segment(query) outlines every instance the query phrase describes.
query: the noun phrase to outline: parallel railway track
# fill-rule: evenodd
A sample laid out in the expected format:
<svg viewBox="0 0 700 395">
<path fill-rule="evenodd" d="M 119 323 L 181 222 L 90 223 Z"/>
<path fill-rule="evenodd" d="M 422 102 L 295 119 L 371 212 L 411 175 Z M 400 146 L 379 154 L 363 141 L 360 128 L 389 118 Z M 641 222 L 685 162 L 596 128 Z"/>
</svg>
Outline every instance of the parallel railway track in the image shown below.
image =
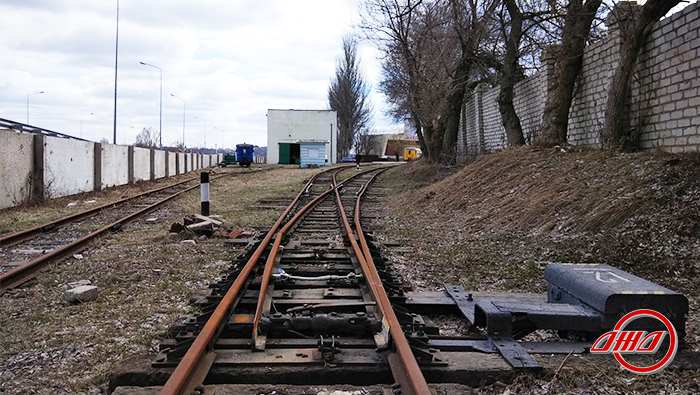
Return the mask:
<svg viewBox="0 0 700 395">
<path fill-rule="evenodd" d="M 185 193 L 199 187 L 198 178 L 191 178 L 180 182 L 119 200 L 34 227 L 0 237 L 0 294 L 18 286 L 32 278 L 46 267 L 48 263 L 70 256 L 82 250 L 93 240 L 108 233 L 120 230 L 124 225 L 160 207 L 164 204 Z M 211 177 L 215 178 L 227 175 L 228 173 Z"/>
</svg>

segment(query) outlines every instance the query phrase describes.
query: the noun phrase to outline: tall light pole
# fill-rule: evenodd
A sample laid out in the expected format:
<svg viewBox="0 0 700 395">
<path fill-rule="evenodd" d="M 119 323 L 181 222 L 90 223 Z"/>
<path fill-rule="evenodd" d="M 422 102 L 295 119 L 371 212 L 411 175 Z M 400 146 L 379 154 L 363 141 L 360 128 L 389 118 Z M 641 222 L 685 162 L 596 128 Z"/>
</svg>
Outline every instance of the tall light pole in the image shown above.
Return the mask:
<svg viewBox="0 0 700 395">
<path fill-rule="evenodd" d="M 183 128 L 182 145 L 183 150 L 185 146 L 185 120 L 186 104 L 185 100 L 173 94 L 170 95 L 183 101 Z"/>
<path fill-rule="evenodd" d="M 114 100 L 114 113 L 113 136 L 113 144 L 116 145 L 117 143 L 117 76 L 118 54 L 118 40 L 119 8 L 119 1 L 117 0 L 116 38 L 115 51 L 115 77 Z"/>
<path fill-rule="evenodd" d="M 26 124 L 29 125 L 29 96 L 37 94 L 43 94 L 44 92 L 45 91 L 41 91 L 39 92 L 31 93 L 27 95 L 27 119 Z"/>
<path fill-rule="evenodd" d="M 140 64 L 152 67 L 157 69 L 160 70 L 160 113 L 159 132 L 159 145 L 161 149 L 162 147 L 162 69 L 154 65 L 143 62 L 140 62 Z"/>
<path fill-rule="evenodd" d="M 202 120 L 204 123 L 204 131 L 203 135 L 204 141 L 203 148 L 206 148 L 206 124 L 205 120 L 196 116 L 194 116 L 194 118 Z"/>
<path fill-rule="evenodd" d="M 93 115 L 93 113 L 86 113 L 81 115 L 80 132 L 80 137 L 82 140 L 82 133 L 83 117 L 86 115 Z"/>
</svg>

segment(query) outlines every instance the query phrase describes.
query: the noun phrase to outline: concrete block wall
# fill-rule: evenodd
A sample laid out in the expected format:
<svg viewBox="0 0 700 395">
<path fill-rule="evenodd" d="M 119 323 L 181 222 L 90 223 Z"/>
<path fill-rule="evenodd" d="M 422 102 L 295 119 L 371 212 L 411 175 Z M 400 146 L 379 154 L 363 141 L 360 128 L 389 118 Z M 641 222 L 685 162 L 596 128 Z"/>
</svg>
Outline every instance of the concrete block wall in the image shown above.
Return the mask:
<svg viewBox="0 0 700 395">
<path fill-rule="evenodd" d="M 547 73 L 541 72 L 515 85 L 515 90 L 514 105 L 522 126 L 525 140 L 528 144 L 537 140 L 542 123 L 542 116 L 547 92 L 546 88 L 547 84 Z M 544 63 L 548 62 L 548 59 L 543 59 Z"/>
<path fill-rule="evenodd" d="M 189 171 L 195 168 L 212 167 L 218 163 L 218 155 L 185 154 L 137 147 L 95 143 L 78 140 L 25 133 L 5 129 L 0 131 L 0 209 L 10 208 L 32 200 L 61 197 L 130 183 L 143 180 L 152 180 L 184 173 L 184 164 L 186 155 L 190 159 Z"/>
<path fill-rule="evenodd" d="M 576 85 L 569 117 L 569 142 L 574 145 L 589 145 L 600 144 L 600 134 L 604 125 L 605 109 L 608 97 L 607 92 L 619 59 L 620 40 L 618 34 L 611 34 L 608 39 L 588 47 L 584 54 L 582 69 Z"/>
<path fill-rule="evenodd" d="M 642 148 L 659 148 L 666 151 L 677 152 L 700 151 L 700 3 L 696 2 L 687 6 L 684 10 L 661 21 L 652 32 L 651 38 L 640 58 L 638 95 L 633 95 L 632 110 L 643 116 L 643 122 L 636 126 L 640 129 L 639 143 Z"/>
<path fill-rule="evenodd" d="M 631 126 L 635 134 L 637 147 L 645 149 L 656 148 L 670 152 L 700 151 L 700 2 L 694 2 L 681 11 L 658 22 L 654 28 L 651 36 L 639 58 L 632 88 L 629 112 Z M 569 118 L 569 144 L 598 146 L 603 125 L 608 92 L 614 70 L 619 60 L 620 37 L 613 24 L 606 39 L 586 48 L 581 74 L 578 79 Z M 497 104 L 498 86 L 488 90 L 479 87 L 466 94 L 458 143 L 460 153 L 470 155 L 503 148 L 506 139 L 500 116 L 494 117 L 498 110 Z M 527 143 L 535 142 L 538 136 L 547 93 L 546 88 L 553 69 L 553 60 L 543 55 L 541 71 L 516 85 L 514 103 L 521 120 Z"/>
<path fill-rule="evenodd" d="M 503 127 L 500 113 L 498 107 L 497 100 L 500 90 L 492 89 L 483 93 L 483 109 L 482 113 L 483 131 L 483 138 L 484 150 L 487 152 L 491 152 L 505 148 L 507 146 L 507 142 Z"/>
</svg>

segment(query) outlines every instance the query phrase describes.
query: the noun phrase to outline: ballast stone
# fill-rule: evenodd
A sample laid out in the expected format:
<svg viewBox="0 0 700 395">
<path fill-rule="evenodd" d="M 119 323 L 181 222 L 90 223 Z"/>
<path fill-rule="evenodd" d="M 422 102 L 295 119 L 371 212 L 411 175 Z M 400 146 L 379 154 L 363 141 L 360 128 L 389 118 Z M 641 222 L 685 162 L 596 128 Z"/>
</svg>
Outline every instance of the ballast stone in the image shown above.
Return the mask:
<svg viewBox="0 0 700 395">
<path fill-rule="evenodd" d="M 88 302 L 96 300 L 99 296 L 99 292 L 97 287 L 92 285 L 84 285 L 64 291 L 64 298 L 68 303 Z"/>
</svg>

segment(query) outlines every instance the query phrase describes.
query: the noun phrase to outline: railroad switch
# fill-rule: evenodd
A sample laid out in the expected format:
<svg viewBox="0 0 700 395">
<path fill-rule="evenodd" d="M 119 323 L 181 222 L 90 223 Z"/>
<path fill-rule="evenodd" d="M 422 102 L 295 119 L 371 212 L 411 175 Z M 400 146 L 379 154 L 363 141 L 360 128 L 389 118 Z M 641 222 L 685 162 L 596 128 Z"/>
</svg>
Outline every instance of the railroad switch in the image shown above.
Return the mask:
<svg viewBox="0 0 700 395">
<path fill-rule="evenodd" d="M 493 297 L 476 297 L 464 290 L 461 286 L 445 285 L 445 290 L 471 325 L 486 328 L 487 339 L 483 340 L 451 339 L 431 339 L 427 344 L 445 350 L 491 352 L 499 352 L 513 368 L 536 369 L 541 367 L 528 353 L 583 352 L 591 347 L 592 342 L 553 342 L 538 344 L 516 341 L 524 336 L 539 329 L 558 330 L 561 334 L 573 332 L 582 334 L 591 340 L 612 329 L 625 314 L 640 309 L 656 310 L 670 320 L 681 338 L 685 337 L 685 321 L 689 310 L 687 298 L 683 295 L 621 270 L 604 264 L 549 264 L 544 271 L 548 284 L 546 301 L 525 300 L 517 295 Z M 630 329 L 659 330 L 662 323 L 649 319 L 638 319 L 630 325 Z"/>
</svg>

